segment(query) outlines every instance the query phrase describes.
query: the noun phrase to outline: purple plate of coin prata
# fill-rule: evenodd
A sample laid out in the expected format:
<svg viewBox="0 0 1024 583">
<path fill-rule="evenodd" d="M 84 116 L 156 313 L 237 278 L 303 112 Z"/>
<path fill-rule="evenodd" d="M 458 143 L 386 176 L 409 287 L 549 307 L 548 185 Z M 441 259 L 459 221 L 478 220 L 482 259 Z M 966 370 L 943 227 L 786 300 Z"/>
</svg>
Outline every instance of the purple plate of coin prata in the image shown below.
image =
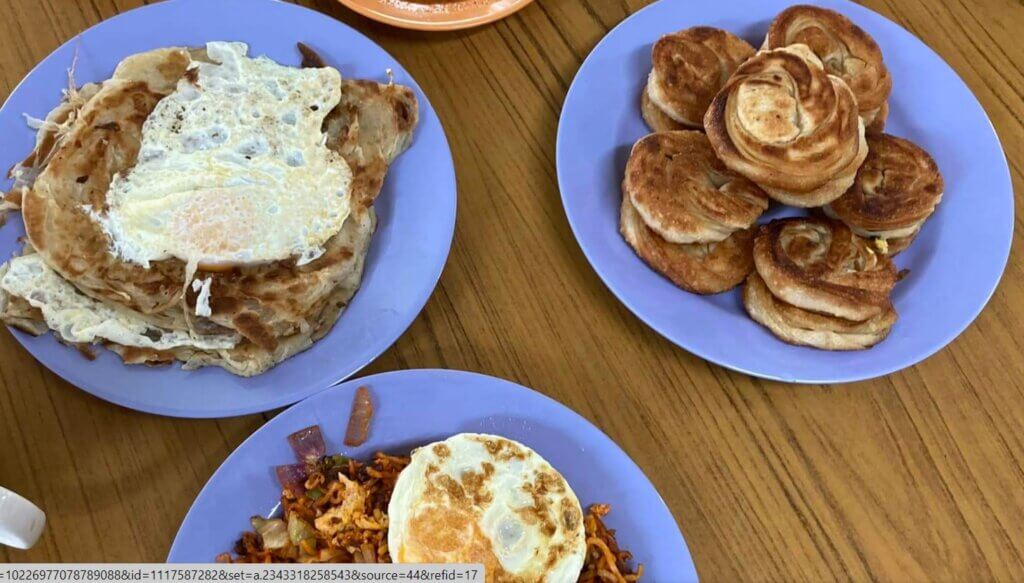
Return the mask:
<svg viewBox="0 0 1024 583">
<path fill-rule="evenodd" d="M 271 420 L 240 445 L 217 470 L 199 494 L 180 527 L 169 554 L 168 563 L 211 563 L 219 553 L 230 551 L 254 515 L 270 516 L 276 512 L 280 491 L 273 466 L 295 462 L 286 438 L 290 433 L 315 423 L 321 426 L 330 453 L 341 453 L 357 459 L 370 459 L 377 450 L 404 456 L 413 448 L 463 432 L 492 433 L 516 440 L 534 449 L 562 473 L 584 507 L 594 503 L 609 503 L 613 509 L 604 521 L 617 532 L 617 541 L 644 565 L 644 581 L 691 581 L 697 579 L 693 562 L 673 516 L 640 468 L 608 437 L 582 417 L 548 397 L 514 383 L 474 373 L 443 370 L 410 370 L 381 374 L 350 381 L 302 401 Z M 342 445 L 355 388 L 369 386 L 375 407 L 367 443 L 354 449 Z"/>
<path fill-rule="evenodd" d="M 40 362 L 73 384 L 101 398 L 137 410 L 182 417 L 223 417 L 263 411 L 292 404 L 355 373 L 390 346 L 408 327 L 432 293 L 447 258 L 453 234 L 456 210 L 456 188 L 453 162 L 441 123 L 422 91 L 399 63 L 376 44 L 346 25 L 314 11 L 274 0 L 171 0 L 123 13 L 81 33 L 42 61 L 13 92 L 0 112 L 0 167 L 7 168 L 27 156 L 35 139 L 22 114 L 43 117 L 57 103 L 67 82 L 67 70 L 78 53 L 74 79 L 79 83 L 108 79 L 117 63 L 127 55 L 159 47 L 201 45 L 214 39 L 248 42 L 251 55 L 266 55 L 280 63 L 298 66 L 297 40 L 309 44 L 346 77 L 385 81 L 390 68 L 396 82 L 413 87 L 419 102 L 420 119 L 411 147 L 393 163 L 375 205 L 379 223 L 368 254 L 361 288 L 330 333 L 306 351 L 253 378 L 239 378 L 216 367 L 184 372 L 179 366 L 156 368 L 123 365 L 117 356 L 103 349 L 91 363 L 47 334 L 37 338 L 16 331 L 15 336 Z M 21 245 L 15 240 L 24 233 L 19 214 L 11 213 L 9 224 L 0 229 L 0 259 L 5 261 Z"/>
<path fill-rule="evenodd" d="M 650 67 L 650 47 L 660 35 L 699 24 L 728 29 L 760 47 L 769 22 L 792 2 L 785 0 L 725 0 L 710 3 L 663 0 L 640 10 L 611 31 L 588 56 L 573 82 L 563 108 L 558 131 L 557 170 L 563 202 L 571 227 L 588 260 L 612 292 L 638 317 L 675 344 L 707 360 L 747 374 L 788 382 L 837 383 L 878 377 L 918 363 L 948 344 L 974 320 L 991 296 L 1007 263 L 1013 230 L 1013 192 L 1005 156 L 989 119 L 966 85 L 938 55 L 906 30 L 868 9 L 840 0 L 817 3 L 846 14 L 879 42 L 894 82 L 887 132 L 914 141 L 933 155 L 944 177 L 946 188 L 943 200 L 910 249 L 896 257 L 897 267 L 911 270 L 892 295 L 899 317 L 888 339 L 867 351 L 829 352 L 785 344 L 746 315 L 739 289 L 707 298 L 686 293 L 646 266 L 618 234 L 623 169 L 634 141 L 649 132 L 640 116 L 639 101 Z M 781 215 L 777 210 L 762 220 Z"/>
</svg>

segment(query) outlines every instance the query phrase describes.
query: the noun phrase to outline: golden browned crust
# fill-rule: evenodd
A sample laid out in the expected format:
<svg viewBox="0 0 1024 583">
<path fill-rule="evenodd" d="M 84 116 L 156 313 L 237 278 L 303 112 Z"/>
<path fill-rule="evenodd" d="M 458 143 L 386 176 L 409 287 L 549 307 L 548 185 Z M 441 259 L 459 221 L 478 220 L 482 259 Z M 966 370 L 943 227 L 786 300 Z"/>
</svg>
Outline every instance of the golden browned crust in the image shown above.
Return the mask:
<svg viewBox="0 0 1024 583">
<path fill-rule="evenodd" d="M 700 294 L 713 294 L 726 291 L 740 284 L 753 267 L 751 248 L 753 241 L 753 229 L 738 231 L 720 243 L 675 244 L 666 241 L 648 228 L 629 200 L 629 196 L 624 196 L 621 208 L 620 225 L 621 234 L 642 260 L 684 290 Z"/>
<path fill-rule="evenodd" d="M 230 349 L 207 352 L 186 346 L 167 350 L 156 350 L 100 341 L 102 345 L 121 356 L 126 364 L 164 365 L 177 360 L 183 362 L 186 370 L 210 365 L 219 366 L 237 375 L 252 376 L 264 372 L 279 362 L 306 349 L 329 332 L 360 285 L 366 251 L 376 224 L 373 208 L 355 212 L 345 223 L 341 232 L 336 236 L 351 252 L 346 260 L 339 266 L 341 274 L 327 296 L 319 299 L 303 317 L 301 324 L 294 332 L 273 338 L 272 346 L 262 346 L 252 341 L 245 341 Z M 0 288 L 0 321 L 36 335 L 44 333 L 49 329 L 41 312 L 23 299 L 6 293 Z M 209 303 L 227 305 L 229 310 L 240 310 L 238 300 L 214 295 Z M 59 330 L 53 330 L 57 340 L 82 350 L 82 346 L 76 345 L 62 337 Z M 248 307 L 258 305 L 248 298 L 242 305 Z M 206 333 L 232 332 L 231 330 L 217 329 Z M 0 266 L 1 279 L 7 266 Z M 212 324 L 208 320 L 200 319 L 200 323 Z M 29 245 L 25 252 L 34 252 Z M 194 302 L 194 292 L 189 293 Z"/>
<path fill-rule="evenodd" d="M 773 296 L 761 277 L 755 271 L 747 278 L 743 293 L 744 307 L 752 319 L 766 327 L 781 340 L 791 344 L 808 346 L 825 350 L 857 350 L 869 348 L 886 338 L 897 318 L 893 307 L 866 321 L 854 321 L 811 312 L 788 304 Z"/>
<path fill-rule="evenodd" d="M 821 59 L 828 73 L 840 77 L 851 89 L 857 99 L 860 112 L 866 124 L 871 123 L 878 109 L 884 105 L 892 89 L 892 81 L 879 47 L 871 36 L 845 16 L 834 11 L 816 6 L 796 5 L 785 10 L 777 16 L 770 26 L 763 48 L 773 49 L 796 44 L 806 45 Z"/>
<path fill-rule="evenodd" d="M 184 369 L 193 369 L 209 365 L 219 366 L 239 376 L 252 376 L 264 372 L 276 364 L 309 348 L 331 330 L 359 286 L 363 269 L 363 261 L 375 224 L 374 210 L 358 213 L 345 222 L 342 235 L 354 249 L 351 260 L 346 263 L 345 275 L 326 297 L 321 299 L 305 316 L 302 326 L 294 333 L 274 338 L 272 349 L 250 341 L 242 342 L 233 348 L 214 352 L 198 351 L 188 346 L 169 350 L 156 350 L 128 346 L 107 342 L 102 344 L 123 358 L 126 364 L 164 365 L 174 361 L 182 361 Z M 38 323 L 45 332 L 46 326 L 40 313 Z M 0 310 L 0 320 L 7 321 L 7 314 Z M 211 300 L 211 306 L 217 297 L 213 296 Z M 229 305 L 234 300 L 226 300 Z"/>
<path fill-rule="evenodd" d="M 729 170 L 715 155 L 705 135 L 697 131 L 673 131 L 649 134 L 634 145 L 626 167 L 623 190 L 648 227 L 669 242 L 681 244 L 722 241 L 736 231 L 749 228 L 768 207 L 768 196 L 751 181 Z"/>
<path fill-rule="evenodd" d="M 802 44 L 759 53 L 741 66 L 713 100 L 705 118 L 705 129 L 713 147 L 726 166 L 757 183 L 773 198 L 789 205 L 801 207 L 819 206 L 837 198 L 851 185 L 857 170 L 867 155 L 864 125 L 858 115 L 856 98 L 842 80 L 825 72 L 820 60 Z"/>
<path fill-rule="evenodd" d="M 890 238 L 886 239 L 885 248 L 885 254 L 890 257 L 894 257 L 899 253 L 907 249 L 913 243 L 920 231 L 917 231 L 912 234 L 904 237 Z"/>
<path fill-rule="evenodd" d="M 192 61 L 188 48 L 164 48 L 129 56 L 118 64 L 113 76 L 114 80 L 124 80 L 145 83 L 152 92 L 162 95 L 170 94 L 175 90 L 178 80 L 184 75 L 190 73 L 194 75 L 199 74 L 197 70 L 188 71 Z"/>
<path fill-rule="evenodd" d="M 889 258 L 877 251 L 872 242 L 858 237 L 843 223 L 825 218 L 807 217 L 776 220 L 759 228 L 754 244 L 753 256 L 756 269 L 774 296 L 785 302 L 806 310 L 852 320 L 865 321 L 891 309 L 890 294 L 898 279 L 897 271 Z"/>
<path fill-rule="evenodd" d="M 0 322 L 37 337 L 49 329 L 40 310 L 34 307 L 25 299 L 7 294 L 4 290 L 0 289 Z M 6 266 L 0 269 L 0 279 L 6 273 Z"/>
<path fill-rule="evenodd" d="M 162 366 L 172 364 L 176 359 L 175 352 L 170 350 L 159 350 L 143 347 L 127 346 L 109 342 L 103 342 L 103 346 L 110 350 L 122 358 L 125 364 L 138 364 L 150 366 Z"/>
<path fill-rule="evenodd" d="M 890 109 L 889 102 L 885 101 L 879 109 L 870 112 L 866 115 L 862 112 L 862 119 L 866 125 L 865 130 L 868 135 L 883 133 L 889 115 Z"/>
<path fill-rule="evenodd" d="M 380 192 L 388 167 L 395 158 L 410 146 L 414 129 L 418 123 L 418 102 L 410 87 L 394 84 L 383 84 L 365 80 L 347 79 L 342 82 L 341 102 L 324 119 L 324 130 L 327 135 L 327 146 L 342 155 L 353 171 L 353 199 L 366 208 L 370 206 Z"/>
<path fill-rule="evenodd" d="M 868 136 L 870 153 L 858 173 L 853 186 L 842 196 L 824 208 L 827 214 L 844 222 L 861 236 L 894 239 L 912 237 L 935 209 L 943 194 L 944 182 L 937 165 L 928 153 L 910 141 L 885 134 Z"/>
<path fill-rule="evenodd" d="M 157 327 L 176 330 L 190 328 L 201 334 L 221 334 L 239 331 L 246 339 L 232 350 L 205 353 L 187 349 L 174 350 L 174 356 L 191 367 L 214 364 L 241 375 L 257 374 L 312 344 L 330 329 L 360 284 L 364 256 L 376 223 L 371 204 L 379 193 L 390 162 L 409 146 L 419 113 L 415 96 L 408 87 L 357 80 L 343 81 L 341 101 L 324 122 L 328 146 L 341 154 L 353 171 L 352 215 L 339 232 L 327 242 L 323 256 L 301 267 L 293 260 L 214 271 L 198 271 L 196 278 L 211 278 L 210 318 L 194 316 L 196 292 L 184 292 L 185 264 L 175 259 L 151 263 L 149 269 L 122 261 L 111 253 L 106 235 L 82 206 L 103 209 L 111 177 L 134 166 L 141 140 L 142 125 L 159 99 L 185 74 L 188 58 L 205 59 L 203 52 L 162 49 L 130 57 L 120 64 L 113 79 L 81 89 L 73 102 L 65 101 L 49 119 L 54 127 L 66 119 L 69 127 L 59 135 L 43 127 L 36 150 L 22 166 L 41 173 L 23 198 L 23 212 L 30 238 L 49 265 L 81 291 L 98 300 L 127 307 Z M 162 362 L 167 357 L 111 346 L 118 353 L 129 356 L 126 362 Z"/>
<path fill-rule="evenodd" d="M 707 108 L 723 84 L 741 63 L 753 56 L 754 48 L 742 39 L 726 31 L 710 27 L 698 26 L 662 36 L 652 47 L 652 70 L 648 80 L 646 92 L 653 103 L 669 117 L 679 123 L 692 128 L 700 128 Z"/>
<path fill-rule="evenodd" d="M 670 117 L 656 105 L 651 100 L 645 87 L 641 96 L 641 113 L 644 120 L 650 129 L 655 132 L 681 130 L 687 129 L 686 125 L 676 121 Z"/>
<path fill-rule="evenodd" d="M 72 128 L 57 145 L 52 157 L 30 190 L 23 196 L 22 211 L 29 240 L 50 266 L 88 295 L 124 305 L 143 313 L 156 313 L 167 309 L 179 300 L 184 278 L 183 264 L 175 261 L 156 262 L 148 269 L 121 261 L 109 252 L 109 240 L 99 224 L 90 217 L 85 208 L 102 209 L 105 205 L 106 192 L 114 175 L 125 172 L 134 166 L 141 140 L 142 125 L 162 95 L 151 90 L 146 82 L 122 79 L 105 82 L 96 94 L 82 107 Z"/>
</svg>

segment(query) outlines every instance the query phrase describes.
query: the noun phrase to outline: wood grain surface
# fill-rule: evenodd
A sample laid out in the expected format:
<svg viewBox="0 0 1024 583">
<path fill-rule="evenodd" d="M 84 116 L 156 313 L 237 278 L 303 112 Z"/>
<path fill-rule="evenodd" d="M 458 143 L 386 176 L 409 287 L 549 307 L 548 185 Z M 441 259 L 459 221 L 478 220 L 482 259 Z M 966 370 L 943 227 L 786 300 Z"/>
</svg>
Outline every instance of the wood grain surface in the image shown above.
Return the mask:
<svg viewBox="0 0 1024 583">
<path fill-rule="evenodd" d="M 644 468 L 675 514 L 703 580 L 820 581 L 838 579 L 901 581 L 1024 580 L 1024 346 L 1024 271 L 1018 236 L 1002 284 L 982 316 L 952 345 L 918 366 L 876 381 L 833 387 L 797 387 L 761 381 L 708 364 L 667 342 L 629 313 L 598 280 L 572 236 L 560 203 L 553 160 L 557 122 L 564 95 L 581 61 L 608 30 L 646 2 L 635 0 L 540 0 L 505 21 L 465 32 L 423 33 L 393 29 L 356 16 L 330 0 L 301 1 L 360 29 L 397 57 L 422 85 L 446 125 L 459 177 L 459 218 L 451 258 L 433 298 L 405 335 L 363 373 L 422 367 L 465 369 L 512 379 L 554 396 L 601 427 Z M 230 451 L 272 415 L 210 421 L 161 418 L 118 408 L 75 389 L 39 365 L 4 330 L 0 335 L 0 483 L 39 503 L 48 513 L 49 525 L 38 547 L 26 552 L 0 549 L 0 561 L 162 561 L 193 497 Z M 985 106 L 1006 148 L 1017 194 L 1024 185 L 1024 5 L 1020 0 L 870 0 L 864 3 L 903 25 L 936 50 L 957 70 Z M 139 0 L 0 0 L 0 97 L 5 97 L 36 62 L 82 29 L 139 4 Z"/>
</svg>

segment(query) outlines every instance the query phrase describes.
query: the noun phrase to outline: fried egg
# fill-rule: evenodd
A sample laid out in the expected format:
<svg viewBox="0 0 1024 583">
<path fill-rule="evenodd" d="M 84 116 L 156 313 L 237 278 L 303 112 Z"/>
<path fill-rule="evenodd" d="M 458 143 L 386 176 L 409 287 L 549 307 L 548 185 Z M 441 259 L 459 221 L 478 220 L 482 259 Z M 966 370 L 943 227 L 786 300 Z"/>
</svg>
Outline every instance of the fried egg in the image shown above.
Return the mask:
<svg viewBox="0 0 1024 583">
<path fill-rule="evenodd" d="M 231 349 L 240 339 L 235 335 L 197 337 L 183 331 L 162 330 L 149 325 L 134 312 L 98 301 L 81 293 L 70 283 L 49 267 L 38 253 L 14 258 L 0 271 L 0 288 L 13 296 L 22 298 L 40 311 L 48 326 L 68 343 L 89 343 L 108 341 L 123 345 L 163 350 L 187 346 L 205 350 Z"/>
<path fill-rule="evenodd" d="M 248 47 L 242 43 L 212 42 L 206 46 L 211 63 L 195 61 L 172 93 L 161 100 L 144 123 L 137 163 L 125 176 L 115 176 L 106 197 L 106 209 L 86 209 L 110 237 L 112 250 L 124 260 L 147 266 L 153 261 L 172 257 L 203 266 L 261 263 L 295 257 L 301 265 L 323 254 L 323 244 L 340 229 L 349 213 L 352 173 L 343 158 L 327 148 L 321 124 L 341 98 L 341 76 L 335 68 L 298 68 L 282 66 L 265 57 L 247 58 Z"/>
<path fill-rule="evenodd" d="M 485 566 L 488 581 L 560 582 L 577 581 L 584 561 L 586 549 L 582 509 L 575 494 L 561 474 L 533 450 L 515 441 L 493 435 L 465 433 L 417 449 L 412 454 L 410 464 L 400 473 L 388 507 L 389 523 L 388 544 L 392 559 L 398 563 L 434 562 L 439 563 L 479 563 Z"/>
</svg>

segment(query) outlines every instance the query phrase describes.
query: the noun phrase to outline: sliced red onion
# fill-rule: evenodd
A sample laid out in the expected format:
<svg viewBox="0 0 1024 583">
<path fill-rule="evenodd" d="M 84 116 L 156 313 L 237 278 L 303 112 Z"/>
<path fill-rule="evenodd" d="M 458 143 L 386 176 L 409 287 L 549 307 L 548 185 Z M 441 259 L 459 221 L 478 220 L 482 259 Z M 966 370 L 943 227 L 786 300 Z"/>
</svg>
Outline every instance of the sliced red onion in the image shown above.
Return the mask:
<svg viewBox="0 0 1024 583">
<path fill-rule="evenodd" d="M 293 491 L 300 495 L 304 490 L 304 485 L 308 475 L 307 465 L 304 462 L 299 464 L 294 464 L 277 466 L 275 469 L 277 477 L 282 487 Z"/>
<path fill-rule="evenodd" d="M 356 391 L 353 400 L 344 443 L 351 447 L 357 447 L 365 443 L 368 437 L 370 423 L 374 410 L 371 395 L 368 388 L 360 385 Z"/>
<path fill-rule="evenodd" d="M 288 440 L 299 462 L 313 463 L 326 453 L 326 445 L 319 426 L 317 425 L 312 425 L 289 435 Z"/>
</svg>

